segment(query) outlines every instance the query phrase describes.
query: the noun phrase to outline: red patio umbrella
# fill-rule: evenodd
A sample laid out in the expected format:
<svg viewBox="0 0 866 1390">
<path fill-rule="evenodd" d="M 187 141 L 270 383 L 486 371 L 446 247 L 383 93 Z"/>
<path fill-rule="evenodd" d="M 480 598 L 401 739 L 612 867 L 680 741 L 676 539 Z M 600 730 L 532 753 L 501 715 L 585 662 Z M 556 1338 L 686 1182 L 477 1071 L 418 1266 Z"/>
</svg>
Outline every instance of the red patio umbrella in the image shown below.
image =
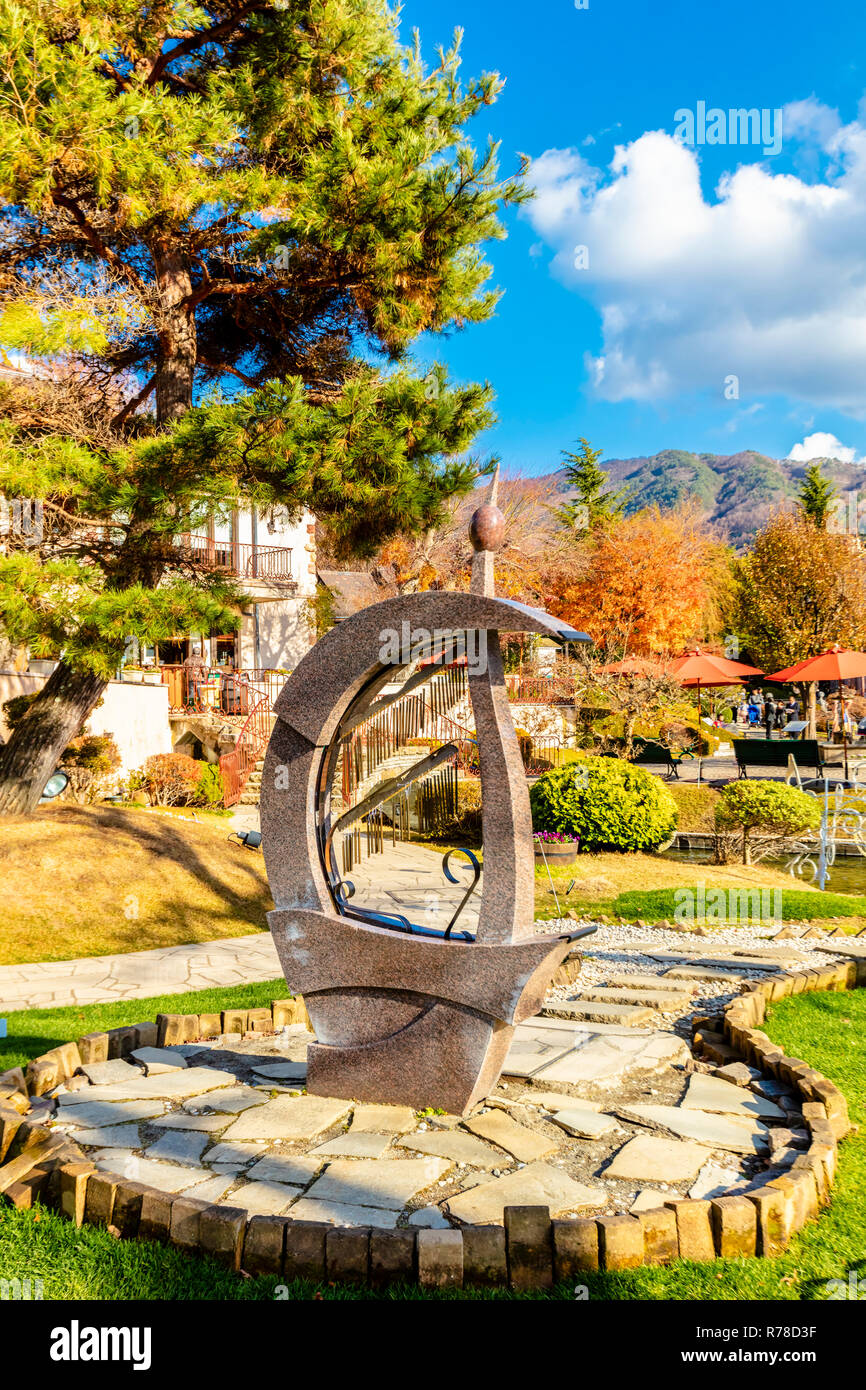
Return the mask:
<svg viewBox="0 0 866 1390">
<path fill-rule="evenodd" d="M 665 673 L 667 669 L 667 664 L 662 662 L 638 656 L 624 658 L 620 661 L 605 665 L 600 668 L 601 672 L 607 674 L 632 675 L 660 675 Z"/>
<path fill-rule="evenodd" d="M 702 776 L 702 756 L 700 751 L 701 685 L 709 687 L 743 684 L 748 677 L 764 675 L 760 669 L 703 651 L 696 648 L 675 659 L 669 666 L 669 673 L 684 687 L 698 689 L 699 784 Z"/>
<path fill-rule="evenodd" d="M 768 678 L 785 683 L 801 682 L 814 683 L 823 680 L 837 680 L 839 687 L 840 708 L 843 738 L 845 777 L 848 778 L 848 751 L 844 704 L 842 697 L 842 684 L 844 680 L 866 676 L 866 654 L 835 644 L 824 652 L 799 662 Z"/>
</svg>

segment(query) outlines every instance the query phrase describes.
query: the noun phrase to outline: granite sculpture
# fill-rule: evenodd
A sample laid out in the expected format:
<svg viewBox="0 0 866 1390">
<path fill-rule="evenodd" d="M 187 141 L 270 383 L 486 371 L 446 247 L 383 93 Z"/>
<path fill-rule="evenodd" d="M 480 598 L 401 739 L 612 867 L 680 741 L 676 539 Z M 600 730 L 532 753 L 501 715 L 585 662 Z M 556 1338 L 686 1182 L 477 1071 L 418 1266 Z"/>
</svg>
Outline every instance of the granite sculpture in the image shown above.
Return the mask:
<svg viewBox="0 0 866 1390">
<path fill-rule="evenodd" d="M 266 866 L 275 905 L 268 922 L 290 989 L 303 994 L 317 1037 L 309 1049 L 307 1090 L 316 1094 L 465 1112 L 496 1085 L 516 1024 L 537 1012 L 554 972 L 569 953 L 574 938 L 537 934 L 534 929 L 534 854 L 527 782 L 505 684 L 499 632 L 520 631 L 573 641 L 587 639 L 552 616 L 493 594 L 493 557 L 503 540 L 504 520 L 495 503 L 495 482 L 490 500 L 473 515 L 470 536 L 474 550 L 471 592 L 430 591 L 389 599 L 358 612 L 327 633 L 300 662 L 275 703 L 276 720 L 262 772 L 261 819 Z M 341 748 L 349 733 L 400 697 L 400 690 L 417 689 L 468 632 L 479 635 L 481 658 L 470 670 L 468 684 L 479 752 L 484 846 L 479 920 L 475 934 L 417 926 L 401 914 L 368 913 L 354 905 L 339 872 L 334 836 L 348 816 L 332 809 L 332 791 Z M 401 665 L 383 659 L 387 633 L 416 634 L 427 664 L 417 662 L 414 648 Z M 447 745 L 419 761 L 403 779 L 422 778 L 456 751 Z"/>
</svg>

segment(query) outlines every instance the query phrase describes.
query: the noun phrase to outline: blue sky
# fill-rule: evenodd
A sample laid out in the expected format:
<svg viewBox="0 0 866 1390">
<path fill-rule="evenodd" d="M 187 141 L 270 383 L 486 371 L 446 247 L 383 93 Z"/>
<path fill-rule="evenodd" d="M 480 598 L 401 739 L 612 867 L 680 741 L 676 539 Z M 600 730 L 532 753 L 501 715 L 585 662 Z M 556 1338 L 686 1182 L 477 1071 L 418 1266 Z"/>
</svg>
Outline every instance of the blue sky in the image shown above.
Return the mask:
<svg viewBox="0 0 866 1390">
<path fill-rule="evenodd" d="M 564 0 L 405 0 L 401 33 L 406 41 L 417 25 L 428 61 L 458 26 L 464 29 L 464 74 L 497 69 L 508 81 L 501 99 L 478 119 L 472 134 L 479 145 L 489 133 L 501 141 L 503 169 L 515 169 L 518 150 L 532 156 L 540 195 L 531 208 L 507 214 L 508 240 L 488 247 L 496 284 L 506 292 L 494 320 L 448 338 L 424 343 L 420 356 L 443 358 L 458 379 L 490 379 L 496 390 L 500 424 L 480 442 L 511 470 L 546 472 L 581 434 L 611 457 L 651 454 L 666 447 L 725 454 L 752 447 L 777 457 L 830 452 L 859 460 L 866 456 L 866 103 L 866 6 L 834 0 L 773 6 L 738 0 L 719 6 L 672 0 L 590 0 L 586 10 Z M 773 157 L 752 143 L 685 146 L 673 140 L 678 110 L 696 110 L 700 101 L 710 108 L 782 109 L 782 149 Z M 573 265 L 579 244 L 589 264 Z"/>
</svg>

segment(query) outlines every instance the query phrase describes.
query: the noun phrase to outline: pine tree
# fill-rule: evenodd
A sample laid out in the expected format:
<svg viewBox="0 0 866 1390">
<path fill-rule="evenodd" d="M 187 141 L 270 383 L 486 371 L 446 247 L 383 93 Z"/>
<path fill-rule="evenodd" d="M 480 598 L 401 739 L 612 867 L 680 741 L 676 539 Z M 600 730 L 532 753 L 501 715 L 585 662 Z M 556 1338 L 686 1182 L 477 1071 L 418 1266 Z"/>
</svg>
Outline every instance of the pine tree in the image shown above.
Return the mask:
<svg viewBox="0 0 866 1390">
<path fill-rule="evenodd" d="M 447 499 L 470 489 L 478 466 L 465 452 L 491 419 L 489 386 L 452 387 L 441 369 L 418 377 L 407 358 L 416 337 L 486 319 L 498 300 L 478 245 L 501 234 L 497 209 L 527 197 L 521 178 L 499 178 L 494 144 L 479 157 L 465 137 L 464 124 L 495 99 L 502 83 L 492 74 L 460 86 L 458 40 L 428 71 L 418 48 L 399 43 L 397 15 L 381 0 L 211 0 L 202 8 L 177 0 L 146 7 L 140 0 L 57 0 L 50 6 L 0 0 L 0 194 L 4 203 L 0 258 L 0 342 L 9 352 L 0 384 L 0 494 L 40 500 L 46 522 L 40 544 L 8 538 L 0 561 L 0 633 L 39 654 L 63 659 L 0 755 L 0 813 L 31 810 L 58 756 L 90 713 L 132 633 L 145 640 L 236 623 L 241 594 L 227 580 L 204 573 L 177 547 L 177 537 L 240 506 L 309 508 L 332 527 L 343 550 L 372 553 L 394 532 L 414 533 L 438 522 Z"/>
<path fill-rule="evenodd" d="M 811 520 L 817 528 L 826 529 L 828 517 L 833 504 L 839 494 L 830 480 L 824 477 L 820 462 L 809 463 L 798 496 L 798 507 L 803 516 Z"/>
<path fill-rule="evenodd" d="M 627 489 L 605 491 L 609 476 L 597 464 L 604 451 L 593 449 L 585 438 L 580 438 L 580 453 L 563 451 L 564 474 L 575 495 L 558 509 L 558 515 L 569 530 L 584 531 L 603 521 L 609 521 L 621 516 L 630 494 Z"/>
</svg>

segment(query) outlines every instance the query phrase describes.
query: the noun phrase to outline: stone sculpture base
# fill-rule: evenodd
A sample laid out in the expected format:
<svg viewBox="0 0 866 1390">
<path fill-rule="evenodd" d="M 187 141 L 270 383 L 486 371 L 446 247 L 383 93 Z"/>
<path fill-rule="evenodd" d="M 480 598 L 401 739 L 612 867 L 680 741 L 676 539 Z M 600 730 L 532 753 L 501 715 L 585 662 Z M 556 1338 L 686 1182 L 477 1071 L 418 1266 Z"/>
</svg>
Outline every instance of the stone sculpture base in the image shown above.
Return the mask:
<svg viewBox="0 0 866 1390">
<path fill-rule="evenodd" d="M 440 1108 L 452 1114 L 463 1114 L 495 1087 L 513 1035 L 514 1027 L 441 1002 L 428 1000 L 415 1020 L 394 1034 L 352 1047 L 312 1044 L 308 1053 L 307 1092 L 362 1101 L 412 1105 L 413 1109 Z M 308 1008 L 315 1027 L 316 1002 L 307 1000 Z"/>
<path fill-rule="evenodd" d="M 496 1085 L 513 1035 L 513 1025 L 537 1013 L 552 975 L 572 948 L 570 939 L 536 936 L 520 942 L 494 946 L 410 935 L 306 909 L 276 909 L 268 918 L 287 981 L 304 997 L 318 1041 L 309 1048 L 307 1091 L 325 1096 L 444 1109 L 462 1115 Z"/>
</svg>

